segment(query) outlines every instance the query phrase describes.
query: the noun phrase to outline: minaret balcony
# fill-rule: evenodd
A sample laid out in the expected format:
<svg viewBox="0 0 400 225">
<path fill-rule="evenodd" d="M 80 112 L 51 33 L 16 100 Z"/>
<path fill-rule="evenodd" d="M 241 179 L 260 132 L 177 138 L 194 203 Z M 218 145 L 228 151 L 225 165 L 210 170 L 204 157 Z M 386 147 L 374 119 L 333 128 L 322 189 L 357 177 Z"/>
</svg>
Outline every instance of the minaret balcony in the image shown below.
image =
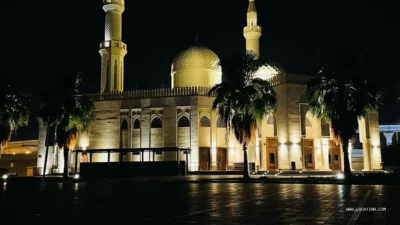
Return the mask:
<svg viewBox="0 0 400 225">
<path fill-rule="evenodd" d="M 259 26 L 247 26 L 244 28 L 244 32 L 260 32 L 260 33 L 262 32 L 262 28 Z"/>
<path fill-rule="evenodd" d="M 124 43 L 120 41 L 103 41 L 100 45 L 100 49 L 115 47 L 117 48 L 121 48 L 125 50 L 127 50 L 127 45 Z"/>
</svg>

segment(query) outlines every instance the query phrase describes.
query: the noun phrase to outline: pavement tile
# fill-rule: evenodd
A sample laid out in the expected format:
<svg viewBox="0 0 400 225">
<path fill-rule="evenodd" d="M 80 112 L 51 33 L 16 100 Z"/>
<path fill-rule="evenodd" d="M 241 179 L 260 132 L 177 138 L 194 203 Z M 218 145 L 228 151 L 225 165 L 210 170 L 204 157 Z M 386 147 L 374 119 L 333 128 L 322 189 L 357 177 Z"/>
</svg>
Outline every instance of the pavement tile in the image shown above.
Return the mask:
<svg viewBox="0 0 400 225">
<path fill-rule="evenodd" d="M 313 221 L 307 224 L 308 225 L 318 225 L 323 224 L 326 222 L 324 221 Z"/>
<path fill-rule="evenodd" d="M 397 224 L 398 220 L 395 210 L 400 199 L 398 195 L 399 186 L 360 185 L 347 186 L 343 185 L 281 184 L 197 183 L 151 182 L 135 183 L 125 181 L 123 182 L 79 183 L 60 187 L 58 183 L 49 183 L 45 192 L 40 194 L 35 183 L 10 184 L 5 191 L 0 189 L 0 216 L 13 216 L 17 210 L 16 224 L 35 224 L 36 219 L 41 224 L 62 224 L 66 214 L 70 224 L 79 223 L 110 223 L 117 224 L 125 220 L 127 215 L 131 218 L 135 218 L 135 225 L 146 224 L 216 224 L 220 225 L 251 224 L 345 224 L 355 215 L 353 211 L 346 211 L 346 207 L 358 207 L 367 192 L 371 192 L 366 202 L 365 207 L 387 207 L 387 212 L 361 212 L 355 224 Z M 32 210 L 21 211 L 21 205 Z M 36 213 L 42 214 L 40 218 L 33 219 Z"/>
</svg>

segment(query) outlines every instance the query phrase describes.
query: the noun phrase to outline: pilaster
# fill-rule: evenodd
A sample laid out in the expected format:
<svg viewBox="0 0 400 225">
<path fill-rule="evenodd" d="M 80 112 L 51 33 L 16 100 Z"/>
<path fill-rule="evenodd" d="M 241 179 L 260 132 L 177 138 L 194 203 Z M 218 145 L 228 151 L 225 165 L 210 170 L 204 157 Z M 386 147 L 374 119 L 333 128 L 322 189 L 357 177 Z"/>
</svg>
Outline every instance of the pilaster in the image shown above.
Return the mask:
<svg viewBox="0 0 400 225">
<path fill-rule="evenodd" d="M 380 140 L 379 119 L 378 112 L 374 111 L 370 111 L 368 115 L 370 131 L 370 142 L 371 146 L 370 150 L 371 162 L 371 169 L 374 170 L 381 170 L 382 168 L 381 147 Z"/>
<path fill-rule="evenodd" d="M 191 97 L 190 119 L 190 130 L 191 136 L 190 147 L 191 149 L 190 164 L 192 171 L 197 170 L 199 161 L 199 148 L 198 144 L 199 124 L 199 114 L 198 101 L 197 97 Z"/>
</svg>

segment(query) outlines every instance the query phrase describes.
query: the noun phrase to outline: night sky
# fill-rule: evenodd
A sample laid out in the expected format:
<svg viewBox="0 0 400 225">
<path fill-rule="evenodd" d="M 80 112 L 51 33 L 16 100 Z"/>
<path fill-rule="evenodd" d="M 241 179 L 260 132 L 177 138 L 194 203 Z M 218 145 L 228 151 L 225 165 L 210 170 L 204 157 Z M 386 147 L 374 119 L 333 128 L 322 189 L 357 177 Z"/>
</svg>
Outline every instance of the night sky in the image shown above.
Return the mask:
<svg viewBox="0 0 400 225">
<path fill-rule="evenodd" d="M 316 51 L 322 48 L 340 46 L 362 47 L 368 49 L 368 72 L 365 77 L 380 86 L 386 93 L 385 106 L 381 111 L 381 124 L 400 123 L 399 107 L 394 98 L 396 84 L 400 83 L 400 78 L 398 69 L 400 44 L 398 9 L 393 1 L 318 1 L 256 0 L 259 24 L 263 29 L 263 35 L 261 39 L 261 57 L 266 60 L 280 64 L 289 72 L 315 74 L 317 69 L 316 60 Z M 18 80 L 23 88 L 33 95 L 32 109 L 34 116 L 38 107 L 36 99 L 38 91 L 55 82 L 60 75 L 82 73 L 85 83 L 84 90 L 90 92 L 99 92 L 100 80 L 100 65 L 99 44 L 104 38 L 104 25 L 105 15 L 102 9 L 102 1 L 84 0 L 26 1 L 3 1 L 0 15 L 2 54 L 1 66 L 2 76 L 8 75 Z M 171 63 L 177 53 L 194 42 L 197 33 L 200 42 L 214 51 L 223 59 L 235 53 L 242 53 L 246 47 L 242 29 L 246 24 L 247 0 L 178 0 L 170 1 L 126 0 L 126 10 L 123 16 L 123 40 L 128 46 L 128 53 L 125 59 L 125 89 L 169 87 Z M 21 129 L 13 140 L 29 138 L 37 138 L 37 124 L 33 118 L 29 128 Z"/>
</svg>

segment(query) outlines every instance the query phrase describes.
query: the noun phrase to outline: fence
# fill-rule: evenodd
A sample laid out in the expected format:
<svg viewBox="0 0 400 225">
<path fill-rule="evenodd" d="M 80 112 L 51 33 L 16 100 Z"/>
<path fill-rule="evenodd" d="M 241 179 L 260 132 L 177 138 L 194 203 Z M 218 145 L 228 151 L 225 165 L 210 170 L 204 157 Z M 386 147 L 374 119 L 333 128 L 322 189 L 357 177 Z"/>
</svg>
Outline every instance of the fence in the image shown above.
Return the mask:
<svg viewBox="0 0 400 225">
<path fill-rule="evenodd" d="M 211 162 L 213 163 L 205 162 L 201 162 L 203 163 L 197 162 L 189 162 L 188 165 L 188 170 L 189 172 L 202 171 L 243 171 L 243 164 L 245 164 L 241 161 L 237 161 L 239 162 L 229 162 L 231 163 L 223 162 Z M 249 162 L 249 170 L 251 171 L 255 171 L 256 167 L 254 162 Z"/>
</svg>

